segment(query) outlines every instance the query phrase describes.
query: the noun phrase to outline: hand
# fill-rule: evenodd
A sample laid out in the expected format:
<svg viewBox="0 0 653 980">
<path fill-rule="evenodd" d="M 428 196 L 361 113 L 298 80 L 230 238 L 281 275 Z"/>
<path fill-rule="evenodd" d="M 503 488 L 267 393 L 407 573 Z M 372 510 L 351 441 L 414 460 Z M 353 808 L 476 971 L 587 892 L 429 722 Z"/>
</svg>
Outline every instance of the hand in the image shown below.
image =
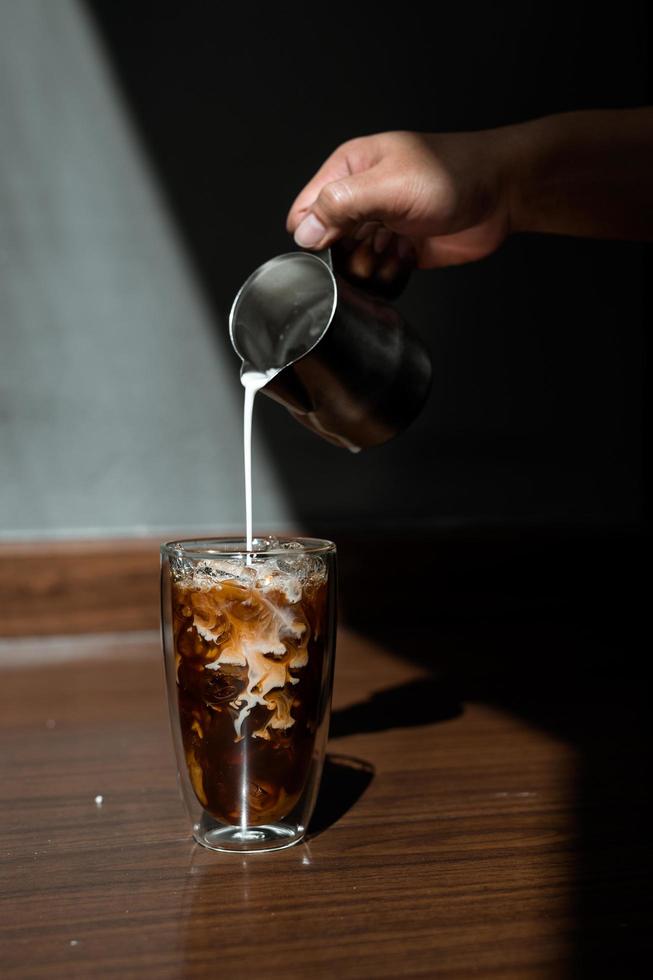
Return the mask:
<svg viewBox="0 0 653 980">
<path fill-rule="evenodd" d="M 321 249 L 344 237 L 363 241 L 367 258 L 373 253 L 380 256 L 393 251 L 404 257 L 413 252 L 421 269 L 453 265 L 478 259 L 494 251 L 510 231 L 509 206 L 509 183 L 505 169 L 506 146 L 511 142 L 507 129 L 453 134 L 423 134 L 407 132 L 391 132 L 355 139 L 338 147 L 297 197 L 288 215 L 287 228 L 301 247 Z"/>
</svg>

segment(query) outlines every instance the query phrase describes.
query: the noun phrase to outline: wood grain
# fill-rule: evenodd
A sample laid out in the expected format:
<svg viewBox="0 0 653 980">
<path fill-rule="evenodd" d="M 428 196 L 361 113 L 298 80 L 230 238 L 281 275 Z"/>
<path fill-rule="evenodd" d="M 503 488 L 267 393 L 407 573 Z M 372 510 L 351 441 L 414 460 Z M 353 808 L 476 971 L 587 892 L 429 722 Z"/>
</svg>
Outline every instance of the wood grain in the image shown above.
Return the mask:
<svg viewBox="0 0 653 980">
<path fill-rule="evenodd" d="M 131 539 L 127 540 L 0 543 L 0 593 L 3 599 L 0 609 L 0 636 L 69 634 L 158 629 L 159 605 L 158 569 L 159 565 L 159 542 L 152 539 Z"/>
<path fill-rule="evenodd" d="M 0 720 L 2 744 L 0 791 L 0 972 L 6 978 L 176 977 L 356 978 L 441 977 L 559 978 L 600 975 L 603 956 L 608 976 L 636 976 L 632 958 L 647 946 L 637 927 L 648 882 L 641 859 L 641 838 L 624 839 L 621 784 L 595 798 L 584 795 L 584 749 L 541 724 L 501 705 L 460 700 L 432 674 L 345 630 L 340 635 L 329 773 L 309 842 L 275 854 L 222 856 L 193 846 L 177 793 L 157 638 L 118 636 L 57 640 L 4 640 L 0 646 Z M 583 836 L 588 811 L 596 832 L 588 844 Z M 608 895 L 614 903 L 597 907 L 596 898 Z"/>
</svg>

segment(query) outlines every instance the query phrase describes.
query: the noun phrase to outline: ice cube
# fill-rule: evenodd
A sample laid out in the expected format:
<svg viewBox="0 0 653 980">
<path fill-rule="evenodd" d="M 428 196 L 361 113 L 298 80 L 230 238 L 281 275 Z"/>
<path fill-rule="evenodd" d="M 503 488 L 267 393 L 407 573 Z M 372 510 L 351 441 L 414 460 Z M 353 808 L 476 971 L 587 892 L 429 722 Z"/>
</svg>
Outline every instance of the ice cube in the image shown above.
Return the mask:
<svg viewBox="0 0 653 980">
<path fill-rule="evenodd" d="M 225 558 L 206 558 L 194 564 L 190 563 L 189 567 L 184 575 L 175 575 L 176 580 L 185 579 L 188 584 L 195 588 L 208 589 L 217 586 L 226 581 L 235 581 L 242 585 L 250 587 L 255 584 L 256 572 L 243 564 L 241 559 Z"/>
<path fill-rule="evenodd" d="M 326 573 L 326 567 L 324 561 L 321 557 L 303 553 L 278 559 L 277 564 L 280 571 L 296 578 L 302 583 L 306 583 L 309 579 L 316 578 L 320 580 L 324 578 Z"/>
<path fill-rule="evenodd" d="M 300 578 L 294 574 L 286 574 L 278 568 L 268 570 L 267 574 L 261 575 L 259 581 L 259 586 L 264 593 L 276 591 L 285 596 L 287 602 L 294 603 L 301 601 L 302 591 L 302 584 Z"/>
<path fill-rule="evenodd" d="M 186 559 L 180 555 L 170 558 L 170 568 L 173 579 L 177 580 L 181 580 L 192 576 L 193 572 L 193 564 L 190 560 Z"/>
</svg>

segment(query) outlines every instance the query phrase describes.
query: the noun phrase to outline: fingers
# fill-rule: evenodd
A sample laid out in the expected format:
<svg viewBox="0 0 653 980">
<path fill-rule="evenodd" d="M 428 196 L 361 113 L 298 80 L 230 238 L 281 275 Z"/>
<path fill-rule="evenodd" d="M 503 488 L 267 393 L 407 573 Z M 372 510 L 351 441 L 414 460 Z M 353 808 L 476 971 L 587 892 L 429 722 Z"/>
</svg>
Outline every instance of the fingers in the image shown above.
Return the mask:
<svg viewBox="0 0 653 980">
<path fill-rule="evenodd" d="M 286 225 L 288 231 L 293 234 L 322 189 L 324 185 L 345 177 L 350 173 L 348 162 L 346 156 L 339 147 L 325 162 L 296 198 L 288 214 Z"/>
<path fill-rule="evenodd" d="M 353 232 L 363 216 L 356 201 L 356 189 L 364 179 L 364 175 L 348 175 L 323 183 L 317 195 L 299 215 L 299 222 L 294 230 L 295 241 L 301 248 L 324 248 L 347 232 Z"/>
<path fill-rule="evenodd" d="M 374 252 L 378 255 L 382 254 L 386 249 L 391 241 L 393 236 L 391 231 L 384 227 L 380 227 L 375 231 L 372 244 Z"/>
<path fill-rule="evenodd" d="M 354 238 L 346 237 L 336 244 L 332 252 L 332 257 L 335 271 L 345 276 L 350 282 L 378 295 L 394 298 L 401 292 L 415 264 L 415 253 L 411 245 L 407 240 L 377 227 L 371 234 L 361 240 Z M 383 249 L 378 251 L 377 236 L 383 233 L 382 242 L 388 240 Z"/>
<path fill-rule="evenodd" d="M 380 158 L 380 137 L 372 136 L 358 138 L 347 142 L 338 147 L 327 159 L 297 197 L 289 211 L 286 224 L 289 232 L 293 234 L 308 210 L 318 197 L 324 186 L 373 166 Z"/>
<path fill-rule="evenodd" d="M 319 249 L 327 247 L 345 234 L 353 234 L 356 230 L 370 222 L 384 225 L 391 230 L 399 231 L 406 217 L 406 185 L 396 173 L 388 173 L 382 166 L 378 165 L 360 173 L 352 174 L 324 185 L 315 200 L 303 215 L 294 233 L 296 243 L 302 247 Z"/>
<path fill-rule="evenodd" d="M 399 273 L 402 262 L 402 255 L 399 254 L 397 237 L 390 234 L 386 247 L 381 252 L 377 252 L 375 245 L 374 237 L 367 238 L 359 244 L 349 256 L 347 267 L 350 276 L 359 280 L 367 280 L 374 279 L 386 284 L 392 283 Z"/>
</svg>

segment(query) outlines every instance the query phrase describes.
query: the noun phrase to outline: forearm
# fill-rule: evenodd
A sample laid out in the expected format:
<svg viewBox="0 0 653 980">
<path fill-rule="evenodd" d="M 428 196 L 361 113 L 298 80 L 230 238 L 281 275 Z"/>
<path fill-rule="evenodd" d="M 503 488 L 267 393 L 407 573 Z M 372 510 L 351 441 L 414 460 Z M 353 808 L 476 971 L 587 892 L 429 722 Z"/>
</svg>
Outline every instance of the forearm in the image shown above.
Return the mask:
<svg viewBox="0 0 653 980">
<path fill-rule="evenodd" d="M 505 128 L 505 175 L 511 230 L 646 241 L 653 240 L 653 107 L 637 109 L 580 111 L 546 117 Z"/>
</svg>

